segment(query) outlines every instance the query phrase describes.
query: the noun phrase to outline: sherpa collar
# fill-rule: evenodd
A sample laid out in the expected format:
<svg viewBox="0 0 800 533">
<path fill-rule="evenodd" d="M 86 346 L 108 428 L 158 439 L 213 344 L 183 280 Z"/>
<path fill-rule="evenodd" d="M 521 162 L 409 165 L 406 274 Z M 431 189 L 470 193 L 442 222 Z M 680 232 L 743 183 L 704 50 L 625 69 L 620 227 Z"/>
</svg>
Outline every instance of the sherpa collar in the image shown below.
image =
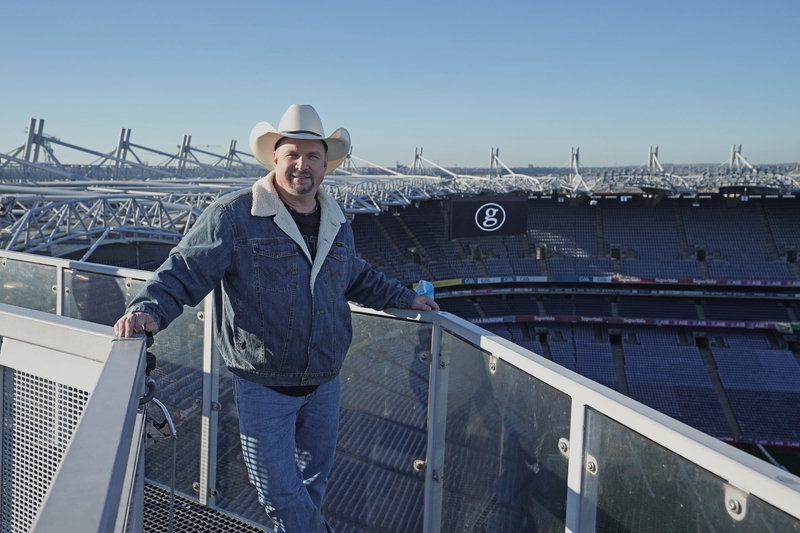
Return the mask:
<svg viewBox="0 0 800 533">
<path fill-rule="evenodd" d="M 274 216 L 275 224 L 301 248 L 307 258 L 311 263 L 311 256 L 305 242 L 289 212 L 279 197 L 274 185 L 275 174 L 273 170 L 266 176 L 258 180 L 252 187 L 253 198 L 251 210 L 251 215 L 259 217 L 267 217 Z M 317 245 L 317 251 L 312 266 L 310 285 L 313 292 L 315 280 L 342 224 L 346 223 L 346 219 L 337 202 L 320 187 L 317 194 L 320 204 L 321 214 Z"/>
</svg>

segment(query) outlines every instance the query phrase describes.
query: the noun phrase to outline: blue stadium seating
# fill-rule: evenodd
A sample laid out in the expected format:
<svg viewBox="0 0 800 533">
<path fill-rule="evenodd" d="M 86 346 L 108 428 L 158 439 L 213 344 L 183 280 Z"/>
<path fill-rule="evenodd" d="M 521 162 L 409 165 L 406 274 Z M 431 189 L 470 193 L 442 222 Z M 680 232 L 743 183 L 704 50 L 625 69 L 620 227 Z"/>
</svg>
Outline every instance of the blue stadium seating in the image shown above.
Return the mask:
<svg viewBox="0 0 800 533">
<path fill-rule="evenodd" d="M 388 212 L 357 217 L 352 221 L 358 252 L 379 270 L 408 284 L 427 278 L 433 281 L 458 278 L 532 276 L 546 273 L 550 276 L 624 276 L 644 278 L 695 278 L 758 280 L 799 280 L 797 267 L 785 261 L 787 248 L 800 249 L 800 203 L 783 200 L 762 199 L 730 205 L 723 198 L 701 199 L 697 208 L 690 200 L 665 199 L 653 206 L 636 197 L 626 202 L 606 198 L 594 206 L 544 199 L 529 200 L 527 235 L 448 240 L 448 202 L 432 201 L 398 211 L 399 218 Z M 745 439 L 800 441 L 800 365 L 778 336 L 762 331 L 624 325 L 614 329 L 622 331 L 626 382 L 631 396 L 712 435 L 727 439 L 733 435 L 698 349 L 691 344 L 693 331 L 707 332 L 718 374 Z M 475 303 L 466 298 L 440 298 L 442 309 L 468 319 L 486 316 L 533 315 L 556 315 L 667 319 L 788 322 L 800 313 L 799 301 L 621 295 L 561 294 L 538 295 L 518 294 L 502 296 L 482 295 Z M 547 323 L 510 323 L 485 326 L 491 331 L 539 354 L 549 353 L 555 362 L 612 388 L 620 388 L 608 333 L 610 325 Z M 538 243 L 546 245 L 546 261 L 534 258 Z M 534 330 L 547 327 L 547 347 L 542 345 Z M 705 262 L 698 261 L 694 247 L 705 249 Z M 416 257 L 410 251 L 417 241 L 423 246 Z M 619 249 L 618 259 L 612 259 L 612 246 Z"/>
</svg>

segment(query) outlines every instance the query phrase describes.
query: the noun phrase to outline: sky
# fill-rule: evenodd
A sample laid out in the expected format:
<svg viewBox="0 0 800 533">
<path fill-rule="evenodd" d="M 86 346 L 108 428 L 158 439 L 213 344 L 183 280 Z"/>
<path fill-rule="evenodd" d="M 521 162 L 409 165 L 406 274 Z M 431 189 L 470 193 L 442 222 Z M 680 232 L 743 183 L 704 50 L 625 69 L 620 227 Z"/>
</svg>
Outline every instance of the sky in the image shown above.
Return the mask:
<svg viewBox="0 0 800 533">
<path fill-rule="evenodd" d="M 184 134 L 192 134 L 192 145 L 222 153 L 232 138 L 246 152 L 249 132 L 261 120 L 276 125 L 290 103 L 314 104 L 328 133 L 341 126 L 350 131 L 354 155 L 382 165 L 410 164 L 416 147 L 423 147 L 425 157 L 447 167 L 489 166 L 490 148 L 500 148 L 500 157 L 508 166 L 567 166 L 571 147 L 580 147 L 581 163 L 590 166 L 645 164 L 649 145 L 658 145 L 661 163 L 721 163 L 728 160 L 732 143 L 743 144 L 743 153 L 753 164 L 800 162 L 800 1 L 757 1 L 676 0 L 668 2 L 617 1 L 485 2 L 265 1 L 71 2 L 40 0 L 5 2 L 0 17 L 0 153 L 8 153 L 23 143 L 30 117 L 45 119 L 45 133 L 104 153 L 113 150 L 121 127 L 132 128 L 131 142 L 174 153 Z M 59 147 L 55 153 L 63 162 L 86 162 L 93 159 Z"/>
</svg>

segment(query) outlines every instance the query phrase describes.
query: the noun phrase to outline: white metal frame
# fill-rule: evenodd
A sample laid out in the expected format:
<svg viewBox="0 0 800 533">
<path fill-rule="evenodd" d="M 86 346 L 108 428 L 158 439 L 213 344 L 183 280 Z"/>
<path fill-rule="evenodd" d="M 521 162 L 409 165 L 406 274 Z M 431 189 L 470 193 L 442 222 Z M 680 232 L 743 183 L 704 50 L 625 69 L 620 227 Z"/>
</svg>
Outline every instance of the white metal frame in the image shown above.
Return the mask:
<svg viewBox="0 0 800 533">
<path fill-rule="evenodd" d="M 59 362 L 82 363 L 61 365 L 61 383 L 72 384 L 78 381 L 85 386 L 96 380 L 95 385 L 87 387 L 91 395 L 31 531 L 64 531 L 66 526 L 74 531 L 106 532 L 121 531 L 120 513 L 125 513 L 130 491 L 134 475 L 130 467 L 139 453 L 141 422 L 137 403 L 144 390 L 144 337 L 121 340 L 116 339 L 111 328 L 31 310 L 0 304 L 0 336 L 6 345 L 0 351 L 0 365 L 16 368 L 20 348 L 26 348 L 28 371 L 45 370 L 52 364 L 54 355 L 58 354 Z M 99 376 L 81 376 L 91 366 L 96 366 Z M 15 353 L 10 359 L 6 353 Z"/>
</svg>

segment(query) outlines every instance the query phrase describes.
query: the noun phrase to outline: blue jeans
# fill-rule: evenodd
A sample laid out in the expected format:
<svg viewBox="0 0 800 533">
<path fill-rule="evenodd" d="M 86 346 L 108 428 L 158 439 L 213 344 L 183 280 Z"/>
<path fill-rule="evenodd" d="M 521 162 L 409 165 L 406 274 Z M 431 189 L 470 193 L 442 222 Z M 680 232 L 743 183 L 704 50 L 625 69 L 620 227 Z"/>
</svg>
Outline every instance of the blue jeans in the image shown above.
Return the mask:
<svg viewBox="0 0 800 533">
<path fill-rule="evenodd" d="M 338 377 L 320 386 L 311 395 L 299 397 L 288 396 L 233 375 L 234 394 L 239 414 L 240 432 L 243 453 L 250 480 L 257 489 L 260 501 L 279 533 L 333 533 L 333 529 L 320 514 L 321 504 L 334 458 L 338 428 L 340 385 Z"/>
</svg>

